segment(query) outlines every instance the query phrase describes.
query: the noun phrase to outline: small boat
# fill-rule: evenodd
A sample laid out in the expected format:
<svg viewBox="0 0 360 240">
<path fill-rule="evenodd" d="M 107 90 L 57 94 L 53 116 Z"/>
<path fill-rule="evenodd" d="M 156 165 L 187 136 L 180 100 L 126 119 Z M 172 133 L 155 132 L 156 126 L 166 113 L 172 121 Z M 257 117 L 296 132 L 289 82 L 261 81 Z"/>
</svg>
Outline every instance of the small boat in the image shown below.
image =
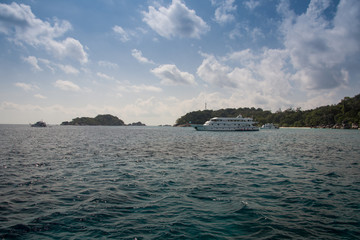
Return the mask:
<svg viewBox="0 0 360 240">
<path fill-rule="evenodd" d="M 272 123 L 267 123 L 263 125 L 262 125 L 261 129 L 278 129 L 280 128 Z"/>
<path fill-rule="evenodd" d="M 191 125 L 198 131 L 259 131 L 258 127 L 254 126 L 255 123 L 252 118 L 243 118 L 241 114 L 239 116 L 231 118 L 232 117 L 216 117 L 212 118 L 204 123 L 203 125 Z"/>
<path fill-rule="evenodd" d="M 39 121 L 34 124 L 31 124 L 31 127 L 47 127 L 46 123 L 43 121 Z"/>
</svg>

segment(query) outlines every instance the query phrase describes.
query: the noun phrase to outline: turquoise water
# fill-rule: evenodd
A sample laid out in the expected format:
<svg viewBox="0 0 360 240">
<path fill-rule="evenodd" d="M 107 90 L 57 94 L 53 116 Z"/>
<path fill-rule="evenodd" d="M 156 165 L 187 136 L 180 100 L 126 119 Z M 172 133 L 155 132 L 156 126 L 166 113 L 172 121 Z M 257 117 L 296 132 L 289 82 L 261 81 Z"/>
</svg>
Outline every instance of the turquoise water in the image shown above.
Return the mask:
<svg viewBox="0 0 360 240">
<path fill-rule="evenodd" d="M 0 125 L 0 238 L 8 239 L 207 239 L 360 239 L 360 131 L 354 130 L 285 129 L 254 132 L 198 132 L 191 128 L 151 127 L 89 127 L 57 126 L 46 128 L 32 128 L 28 126 Z"/>
</svg>

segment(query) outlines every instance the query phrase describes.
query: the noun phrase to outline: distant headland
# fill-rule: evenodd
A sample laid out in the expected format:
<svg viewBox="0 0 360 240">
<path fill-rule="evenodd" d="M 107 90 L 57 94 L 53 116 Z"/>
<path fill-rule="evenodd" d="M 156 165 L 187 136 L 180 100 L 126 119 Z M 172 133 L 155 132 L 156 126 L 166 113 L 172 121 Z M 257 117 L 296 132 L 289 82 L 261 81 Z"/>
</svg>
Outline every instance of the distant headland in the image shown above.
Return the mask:
<svg viewBox="0 0 360 240">
<path fill-rule="evenodd" d="M 213 117 L 232 117 L 240 115 L 252 117 L 257 121 L 259 126 L 260 126 L 266 123 L 273 123 L 281 127 L 299 127 L 322 128 L 345 129 L 359 129 L 360 123 L 360 94 L 353 97 L 346 97 L 337 104 L 324 106 L 309 110 L 304 111 L 299 108 L 290 108 L 283 111 L 280 110 L 274 113 L 260 108 L 231 108 L 215 110 L 207 110 L 190 112 L 177 119 L 175 126 L 191 126 L 191 124 L 201 124 Z"/>
<path fill-rule="evenodd" d="M 129 124 L 125 124 L 124 121 L 115 116 L 109 114 L 105 114 L 103 115 L 98 115 L 94 118 L 88 117 L 79 117 L 75 118 L 71 121 L 65 121 L 60 124 L 64 126 L 70 125 L 81 126 L 147 126 L 141 122 L 137 122 Z"/>
</svg>

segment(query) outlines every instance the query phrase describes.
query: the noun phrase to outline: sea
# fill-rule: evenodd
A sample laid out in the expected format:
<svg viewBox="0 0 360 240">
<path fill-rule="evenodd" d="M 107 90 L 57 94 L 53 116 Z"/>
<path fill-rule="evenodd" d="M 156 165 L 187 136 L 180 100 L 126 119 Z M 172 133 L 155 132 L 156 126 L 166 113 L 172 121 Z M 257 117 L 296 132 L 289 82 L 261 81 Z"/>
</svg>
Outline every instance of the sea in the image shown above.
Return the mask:
<svg viewBox="0 0 360 240">
<path fill-rule="evenodd" d="M 44 128 L 33 128 L 27 125 L 0 125 L 0 239 L 212 239 L 360 239 L 360 130 L 295 129 L 261 130 L 257 132 L 199 132 L 192 128 L 159 127 L 52 126 Z"/>
</svg>

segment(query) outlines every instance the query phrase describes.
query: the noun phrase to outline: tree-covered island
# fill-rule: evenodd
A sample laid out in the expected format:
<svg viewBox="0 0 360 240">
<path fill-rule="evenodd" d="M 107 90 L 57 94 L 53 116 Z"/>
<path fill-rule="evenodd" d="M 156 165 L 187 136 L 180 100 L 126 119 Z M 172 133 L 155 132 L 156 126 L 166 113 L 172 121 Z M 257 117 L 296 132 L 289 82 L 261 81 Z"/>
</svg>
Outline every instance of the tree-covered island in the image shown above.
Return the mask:
<svg viewBox="0 0 360 240">
<path fill-rule="evenodd" d="M 128 125 L 124 123 L 124 121 L 115 116 L 113 116 L 109 114 L 105 114 L 103 115 L 98 115 L 94 118 L 88 117 L 78 117 L 69 122 L 67 121 L 61 123 L 61 125 L 67 125 L 86 126 L 147 126 L 141 122 L 137 122 L 129 124 Z"/>
<path fill-rule="evenodd" d="M 303 127 L 326 128 L 340 128 L 344 129 L 355 128 L 359 128 L 360 122 L 360 93 L 354 97 L 345 97 L 339 104 L 319 107 L 315 109 L 302 111 L 300 108 L 290 108 L 283 111 L 280 110 L 274 113 L 270 111 L 259 108 L 231 108 L 216 110 L 210 110 L 196 111 L 188 113 L 176 120 L 175 126 L 194 124 L 201 124 L 213 117 L 235 117 L 241 114 L 245 117 L 252 117 L 257 121 L 260 126 L 266 123 L 274 123 L 281 127 Z"/>
<path fill-rule="evenodd" d="M 66 121 L 61 123 L 61 125 L 71 125 L 90 126 L 123 126 L 125 125 L 124 121 L 115 116 L 113 116 L 109 114 L 104 114 L 106 115 L 98 115 L 94 118 L 88 117 L 79 117 L 75 118 L 71 121 L 70 122 Z"/>
</svg>

